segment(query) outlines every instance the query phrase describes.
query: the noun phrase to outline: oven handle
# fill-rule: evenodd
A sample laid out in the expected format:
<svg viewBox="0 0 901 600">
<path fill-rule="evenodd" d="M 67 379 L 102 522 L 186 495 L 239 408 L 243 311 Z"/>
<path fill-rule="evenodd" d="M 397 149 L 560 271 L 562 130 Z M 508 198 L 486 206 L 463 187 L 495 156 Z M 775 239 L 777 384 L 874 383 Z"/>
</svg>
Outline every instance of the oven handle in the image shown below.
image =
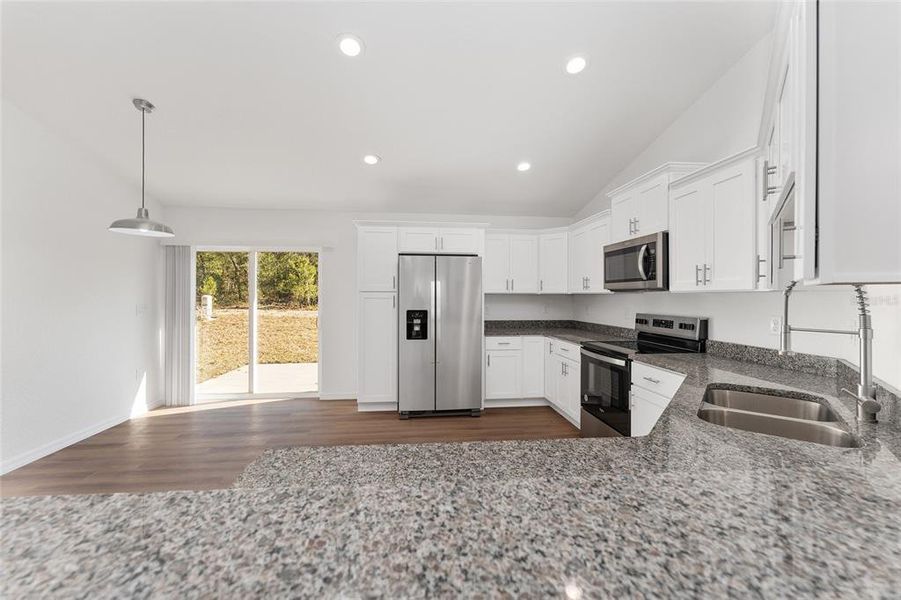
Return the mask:
<svg viewBox="0 0 901 600">
<path fill-rule="evenodd" d="M 626 361 L 605 356 L 588 351 L 584 349 L 581 349 L 581 354 L 592 359 L 600 361 L 606 363 L 622 367 L 626 367 Z"/>
<path fill-rule="evenodd" d="M 638 265 L 638 269 L 642 280 L 647 281 L 648 277 L 644 270 L 644 259 L 648 249 L 649 244 L 644 244 L 639 251 L 637 259 Z"/>
</svg>

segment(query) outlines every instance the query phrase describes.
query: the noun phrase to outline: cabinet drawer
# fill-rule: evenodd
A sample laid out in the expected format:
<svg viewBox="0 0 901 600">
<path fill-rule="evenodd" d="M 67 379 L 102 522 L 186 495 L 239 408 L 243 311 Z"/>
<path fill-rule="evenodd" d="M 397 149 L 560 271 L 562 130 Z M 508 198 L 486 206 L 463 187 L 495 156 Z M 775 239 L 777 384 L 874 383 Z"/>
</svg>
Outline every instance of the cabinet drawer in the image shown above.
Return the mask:
<svg viewBox="0 0 901 600">
<path fill-rule="evenodd" d="M 631 383 L 636 386 L 663 396 L 668 399 L 672 399 L 685 377 L 685 375 L 635 362 L 633 360 L 631 370 Z"/>
<path fill-rule="evenodd" d="M 522 338 L 519 336 L 492 336 L 486 338 L 486 350 L 518 350 L 522 348 Z"/>
<path fill-rule="evenodd" d="M 564 342 L 556 339 L 553 346 L 553 351 L 559 356 L 578 362 L 581 360 L 580 353 L 580 346 L 568 342 Z"/>
</svg>

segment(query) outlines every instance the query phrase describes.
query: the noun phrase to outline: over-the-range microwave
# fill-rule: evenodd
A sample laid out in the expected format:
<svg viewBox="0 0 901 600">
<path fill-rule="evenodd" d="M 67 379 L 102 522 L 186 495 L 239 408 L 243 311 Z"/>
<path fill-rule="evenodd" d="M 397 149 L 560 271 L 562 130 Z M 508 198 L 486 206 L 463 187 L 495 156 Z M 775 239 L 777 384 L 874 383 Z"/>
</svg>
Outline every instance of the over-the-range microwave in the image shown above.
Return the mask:
<svg viewBox="0 0 901 600">
<path fill-rule="evenodd" d="M 604 287 L 609 290 L 619 291 L 668 290 L 668 232 L 659 232 L 653 234 L 605 246 L 604 251 Z"/>
</svg>

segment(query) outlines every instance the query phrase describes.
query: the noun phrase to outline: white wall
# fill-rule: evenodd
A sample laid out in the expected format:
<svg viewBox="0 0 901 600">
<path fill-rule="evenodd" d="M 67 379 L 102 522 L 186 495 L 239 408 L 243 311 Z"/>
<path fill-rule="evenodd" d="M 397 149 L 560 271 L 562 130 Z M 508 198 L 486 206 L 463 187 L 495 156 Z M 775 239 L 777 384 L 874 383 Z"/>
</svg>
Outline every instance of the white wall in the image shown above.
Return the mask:
<svg viewBox="0 0 901 600">
<path fill-rule="evenodd" d="M 782 294 L 778 292 L 713 293 L 689 293 L 649 292 L 645 293 L 621 293 L 603 296 L 579 296 L 574 299 L 574 317 L 579 320 L 628 327 L 633 327 L 636 312 L 646 312 L 710 318 L 709 338 L 716 340 L 772 348 L 779 348 L 779 335 L 770 332 L 770 318 L 782 316 Z M 871 312 L 874 331 L 874 375 L 897 388 L 901 388 L 901 285 L 867 286 L 871 300 Z M 857 328 L 857 306 L 852 289 L 847 285 L 826 288 L 800 289 L 792 295 L 790 306 L 790 323 L 795 326 L 853 330 Z M 850 336 L 797 333 L 792 336 L 792 348 L 799 352 L 843 358 L 859 365 L 857 339 Z"/>
<path fill-rule="evenodd" d="M 112 234 L 105 229 L 113 219 L 133 216 L 140 200 L 140 188 L 133 182 L 115 178 L 89 154 L 54 135 L 6 99 L 2 105 L 2 351 L 2 397 L 0 401 L 0 455 L 4 472 L 79 440 L 142 411 L 157 401 L 160 388 L 160 349 L 159 336 L 161 247 L 155 240 Z M 151 215 L 161 217 L 160 207 L 150 204 Z"/>
<path fill-rule="evenodd" d="M 534 228 L 563 226 L 570 222 L 568 218 L 497 217 L 451 215 L 371 214 L 284 210 L 255 210 L 166 207 L 166 221 L 177 232 L 173 243 L 190 245 L 320 247 L 320 334 L 322 378 L 320 384 L 320 395 L 325 398 L 352 398 L 356 396 L 355 331 L 356 258 L 354 220 L 377 220 L 486 223 L 496 227 Z M 499 314 L 506 314 L 506 309 L 499 309 Z"/>
<path fill-rule="evenodd" d="M 577 213 L 576 218 L 583 218 L 610 207 L 606 192 L 617 187 L 642 174 L 670 161 L 712 162 L 756 145 L 765 94 L 772 41 L 772 35 L 767 35 L 756 44 L 647 147 L 613 178 L 597 196 Z"/>
</svg>

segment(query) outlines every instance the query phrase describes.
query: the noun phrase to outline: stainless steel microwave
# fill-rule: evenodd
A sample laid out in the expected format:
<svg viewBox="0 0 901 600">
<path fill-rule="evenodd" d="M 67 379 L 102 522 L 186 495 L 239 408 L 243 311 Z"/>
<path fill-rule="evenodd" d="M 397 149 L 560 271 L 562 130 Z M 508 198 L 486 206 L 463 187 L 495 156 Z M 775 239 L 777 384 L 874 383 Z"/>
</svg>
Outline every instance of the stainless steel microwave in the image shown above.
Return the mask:
<svg viewBox="0 0 901 600">
<path fill-rule="evenodd" d="M 654 234 L 604 246 L 604 287 L 610 291 L 668 290 L 668 232 L 660 232 Z"/>
</svg>

